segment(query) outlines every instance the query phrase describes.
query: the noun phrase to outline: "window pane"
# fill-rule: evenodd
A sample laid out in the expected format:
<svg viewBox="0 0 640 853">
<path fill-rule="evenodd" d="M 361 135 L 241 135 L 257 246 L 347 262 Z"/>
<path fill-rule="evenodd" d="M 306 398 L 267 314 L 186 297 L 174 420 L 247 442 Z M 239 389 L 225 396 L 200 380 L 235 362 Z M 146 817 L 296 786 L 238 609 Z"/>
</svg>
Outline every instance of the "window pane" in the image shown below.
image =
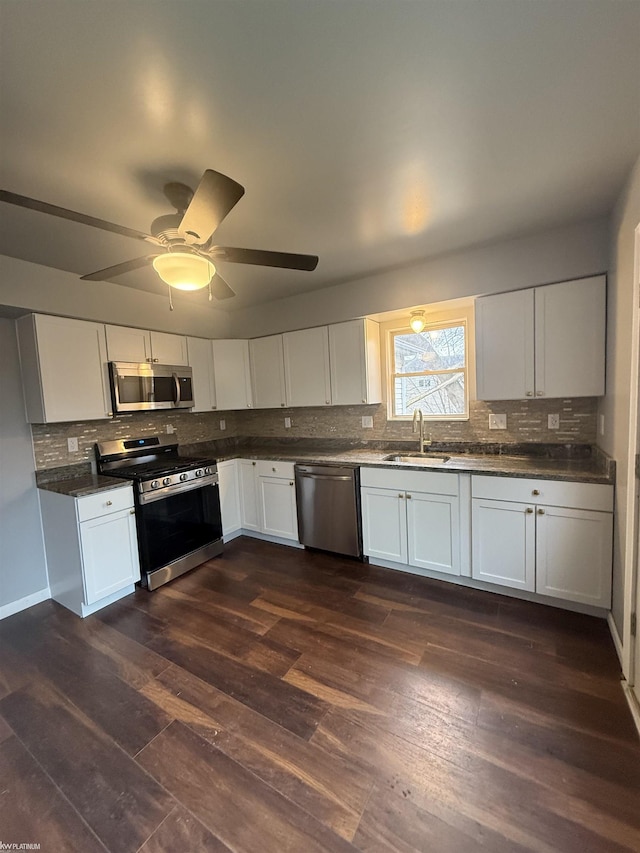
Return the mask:
<svg viewBox="0 0 640 853">
<path fill-rule="evenodd" d="M 438 370 L 460 368 L 464 368 L 465 362 L 465 329 L 464 325 L 459 325 L 441 329 L 426 330 L 417 334 L 413 333 L 394 335 L 394 341 L 395 373 L 415 373 L 427 370 Z"/>
<path fill-rule="evenodd" d="M 426 416 L 466 415 L 465 402 L 464 373 L 449 373 L 447 374 L 436 374 L 423 377 L 396 377 L 395 382 L 395 414 L 399 416 L 404 415 L 413 415 L 414 410 L 419 409 Z"/>
</svg>

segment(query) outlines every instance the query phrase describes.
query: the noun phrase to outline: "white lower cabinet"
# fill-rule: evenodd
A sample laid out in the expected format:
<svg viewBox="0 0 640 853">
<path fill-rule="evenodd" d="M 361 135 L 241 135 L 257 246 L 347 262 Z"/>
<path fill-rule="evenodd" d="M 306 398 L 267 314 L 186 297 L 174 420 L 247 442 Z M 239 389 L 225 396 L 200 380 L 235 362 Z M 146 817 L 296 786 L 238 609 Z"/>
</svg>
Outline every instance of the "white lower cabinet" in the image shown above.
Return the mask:
<svg viewBox="0 0 640 853">
<path fill-rule="evenodd" d="M 240 489 L 241 525 L 244 530 L 252 531 L 280 539 L 298 541 L 298 531 L 295 489 L 294 464 L 289 462 L 242 460 L 238 461 Z"/>
<path fill-rule="evenodd" d="M 231 538 L 241 529 L 239 472 L 236 460 L 225 460 L 217 463 L 217 467 L 219 479 L 219 490 L 221 509 L 223 538 L 227 540 Z"/>
<path fill-rule="evenodd" d="M 460 502 L 460 478 L 458 474 L 365 468 L 361 470 L 361 495 L 364 553 L 371 559 L 403 564 L 417 568 L 452 575 L 461 575 L 464 551 L 468 549 L 467 523 L 461 522 L 461 507 L 464 515 L 466 502 Z"/>
<path fill-rule="evenodd" d="M 140 575 L 133 493 L 130 485 L 82 497 L 73 497 L 45 490 L 39 490 L 51 597 L 75 613 L 84 617 L 131 592 Z"/>
<path fill-rule="evenodd" d="M 609 609 L 611 604 L 612 539 L 613 521 L 613 487 L 605 485 L 500 477 L 472 476 L 472 577 L 478 580 L 578 603 Z"/>
</svg>

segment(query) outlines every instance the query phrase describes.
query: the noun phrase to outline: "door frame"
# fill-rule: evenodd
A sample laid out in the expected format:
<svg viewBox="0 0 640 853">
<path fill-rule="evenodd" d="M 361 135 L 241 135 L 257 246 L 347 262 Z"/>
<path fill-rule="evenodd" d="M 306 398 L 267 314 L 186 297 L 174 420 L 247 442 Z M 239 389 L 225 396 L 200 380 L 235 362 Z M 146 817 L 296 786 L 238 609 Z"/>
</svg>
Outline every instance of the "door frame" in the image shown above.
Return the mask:
<svg viewBox="0 0 640 853">
<path fill-rule="evenodd" d="M 627 522 L 627 543 L 631 570 L 627 579 L 625 595 L 626 608 L 623 646 L 628 665 L 626 669 L 628 681 L 640 712 L 640 630 L 636 629 L 635 638 L 631 633 L 631 617 L 634 612 L 637 620 L 640 615 L 640 473 L 638 469 L 640 463 L 640 222 L 635 229 L 631 367 L 629 456 L 628 461 Z M 635 714 L 637 723 L 640 730 L 640 717 Z"/>
</svg>

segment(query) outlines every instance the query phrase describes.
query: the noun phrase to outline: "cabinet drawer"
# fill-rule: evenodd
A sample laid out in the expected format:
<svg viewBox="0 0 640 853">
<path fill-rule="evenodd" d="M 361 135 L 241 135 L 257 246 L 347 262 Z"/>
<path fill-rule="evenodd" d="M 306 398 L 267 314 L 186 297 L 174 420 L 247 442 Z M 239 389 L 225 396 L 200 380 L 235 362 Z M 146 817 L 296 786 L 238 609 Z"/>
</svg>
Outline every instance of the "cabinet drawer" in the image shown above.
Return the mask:
<svg viewBox="0 0 640 853">
<path fill-rule="evenodd" d="M 495 477 L 472 475 L 472 498 L 478 498 L 565 507 L 572 507 L 588 510 L 613 512 L 613 487 L 608 485 L 568 482 L 529 478 Z"/>
<path fill-rule="evenodd" d="M 403 491 L 412 491 L 436 494 L 456 496 L 459 494 L 459 479 L 458 474 L 431 471 L 397 470 L 362 467 L 361 472 L 361 485 L 366 486 L 393 489 Z"/>
<path fill-rule="evenodd" d="M 131 486 L 105 491 L 85 497 L 77 498 L 77 507 L 78 519 L 80 522 L 125 509 L 133 507 L 134 503 L 133 494 L 133 490 Z"/>
<path fill-rule="evenodd" d="M 294 480 L 294 462 L 268 461 L 262 460 L 257 462 L 257 472 L 258 476 L 267 476 L 275 478 L 280 478 Z"/>
</svg>

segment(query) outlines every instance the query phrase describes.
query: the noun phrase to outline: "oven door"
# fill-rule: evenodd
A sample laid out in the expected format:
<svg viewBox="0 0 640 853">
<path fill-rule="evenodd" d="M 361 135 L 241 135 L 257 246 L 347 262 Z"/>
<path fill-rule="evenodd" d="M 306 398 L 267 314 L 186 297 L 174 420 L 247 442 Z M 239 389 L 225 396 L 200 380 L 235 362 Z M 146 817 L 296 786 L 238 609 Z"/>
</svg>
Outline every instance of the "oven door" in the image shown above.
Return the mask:
<svg viewBox="0 0 640 853">
<path fill-rule="evenodd" d="M 142 575 L 151 573 L 190 556 L 223 538 L 218 484 L 213 484 L 178 493 L 146 504 L 138 504 L 136 512 Z M 205 555 L 201 562 L 209 558 Z"/>
</svg>

